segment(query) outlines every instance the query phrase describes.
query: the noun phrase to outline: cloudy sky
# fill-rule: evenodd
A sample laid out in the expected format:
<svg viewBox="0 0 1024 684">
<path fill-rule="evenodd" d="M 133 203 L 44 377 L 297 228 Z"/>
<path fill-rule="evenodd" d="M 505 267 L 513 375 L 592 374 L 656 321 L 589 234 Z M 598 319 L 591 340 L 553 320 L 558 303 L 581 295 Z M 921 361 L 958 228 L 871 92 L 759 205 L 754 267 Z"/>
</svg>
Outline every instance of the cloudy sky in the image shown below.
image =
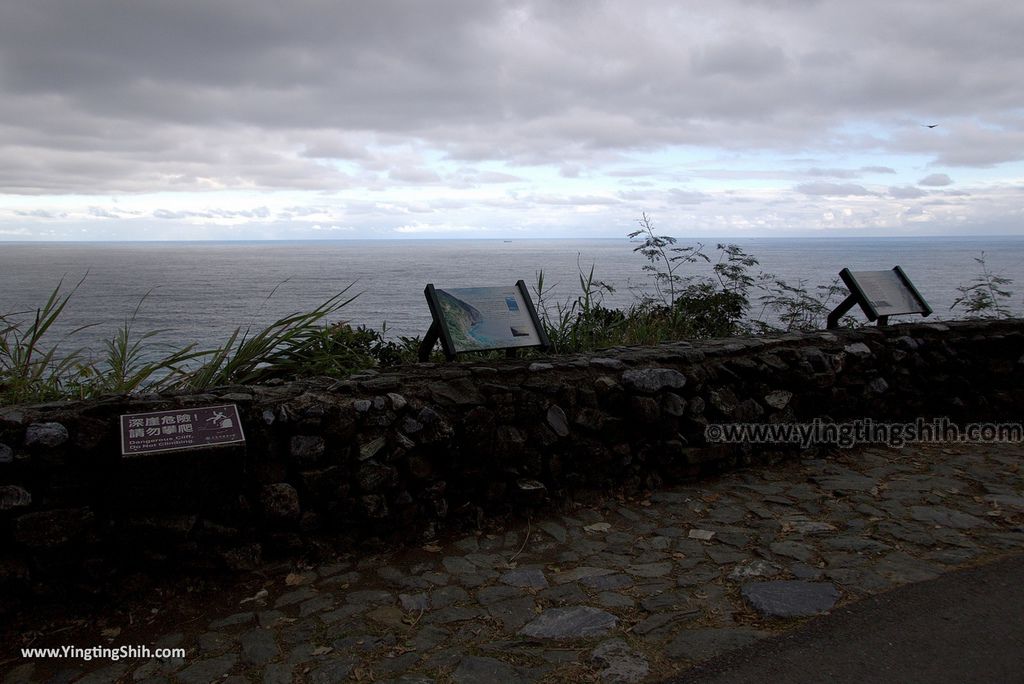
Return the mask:
<svg viewBox="0 0 1024 684">
<path fill-rule="evenodd" d="M 409 0 L 337 1 L 223 0 L 4 0 L 0 5 L 0 240 L 212 239 L 410 237 L 622 237 L 646 211 L 663 231 L 682 236 L 905 235 L 1024 235 L 1024 4 L 1017 0 L 819 0 L 663 0 Z"/>
</svg>

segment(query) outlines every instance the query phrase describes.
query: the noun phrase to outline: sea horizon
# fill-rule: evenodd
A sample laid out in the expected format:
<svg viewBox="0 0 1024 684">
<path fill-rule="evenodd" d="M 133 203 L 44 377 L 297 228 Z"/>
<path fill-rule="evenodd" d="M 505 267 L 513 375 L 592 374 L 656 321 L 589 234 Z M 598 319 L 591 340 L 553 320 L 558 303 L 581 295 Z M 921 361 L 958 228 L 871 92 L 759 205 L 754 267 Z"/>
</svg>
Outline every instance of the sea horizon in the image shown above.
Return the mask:
<svg viewBox="0 0 1024 684">
<path fill-rule="evenodd" d="M 21 240 L 0 238 L 0 244 L 43 245 L 138 244 L 269 244 L 332 243 L 387 242 L 462 242 L 479 241 L 492 242 L 547 241 L 618 241 L 641 242 L 627 237 L 590 236 L 556 237 L 530 236 L 514 237 L 420 237 L 384 236 L 378 237 L 365 236 L 361 237 L 301 238 L 232 238 L 173 240 L 101 240 Z M 970 241 L 994 239 L 1024 240 L 1024 234 L 1004 234 L 995 233 L 974 235 L 856 235 L 828 235 L 804 234 L 761 236 L 742 236 L 732 235 L 710 236 L 671 236 L 678 242 L 691 241 L 796 240 L 831 240 L 844 241 L 873 240 L 912 241 L 917 240 Z"/>
<path fill-rule="evenodd" d="M 163 330 L 153 341 L 180 347 L 193 342 L 206 349 L 223 343 L 236 327 L 259 329 L 285 315 L 311 310 L 347 287 L 359 297 L 340 311 L 337 320 L 384 331 L 389 338 L 424 335 L 431 320 L 423 293 L 424 286 L 457 287 L 512 285 L 521 278 L 533 290 L 542 271 L 549 307 L 568 306 L 580 293 L 579 276 L 594 267 L 594 278 L 614 287 L 602 299 L 609 308 L 627 308 L 652 289 L 646 261 L 636 250 L 641 242 L 622 238 L 388 238 L 289 240 L 90 241 L 18 241 L 0 248 L 0 315 L 35 311 L 61 281 L 66 292 L 82 281 L 53 332 L 57 336 L 88 324 L 69 344 L 99 351 L 142 301 L 135 325 L 137 331 Z M 1024 236 L 922 236 L 792 238 L 775 236 L 756 238 L 677 237 L 677 247 L 700 244 L 713 261 L 718 258 L 717 243 L 735 243 L 760 262 L 751 274 L 770 273 L 819 297 L 820 289 L 835 282 L 840 270 L 884 270 L 900 264 L 934 310 L 933 321 L 961 315 L 949 310 L 962 288 L 979 276 L 981 254 L 989 271 L 1010 280 L 1008 307 L 1018 315 L 1024 308 L 1018 288 L 1024 281 Z M 685 264 L 685 275 L 711 276 L 711 263 Z M 757 318 L 763 309 L 757 293 L 752 293 L 751 314 Z"/>
</svg>

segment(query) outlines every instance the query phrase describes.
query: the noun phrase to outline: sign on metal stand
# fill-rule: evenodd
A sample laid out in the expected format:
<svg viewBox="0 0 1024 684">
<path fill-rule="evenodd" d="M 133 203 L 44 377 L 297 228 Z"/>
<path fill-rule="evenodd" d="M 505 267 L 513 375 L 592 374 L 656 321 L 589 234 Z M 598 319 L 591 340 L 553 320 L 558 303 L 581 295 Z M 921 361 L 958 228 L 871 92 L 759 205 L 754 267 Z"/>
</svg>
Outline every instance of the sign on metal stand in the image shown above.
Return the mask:
<svg viewBox="0 0 1024 684">
<path fill-rule="evenodd" d="M 419 349 L 418 359 L 426 362 L 437 340 L 441 341 L 443 352 L 450 362 L 458 353 L 505 349 L 508 356 L 513 357 L 517 348 L 535 347 L 548 348 L 549 342 L 523 280 L 519 280 L 514 287 L 435 288 L 433 284 L 428 284 L 424 292 L 433 320 Z"/>
<path fill-rule="evenodd" d="M 933 311 L 899 265 L 890 270 L 853 272 L 845 267 L 839 274 L 844 283 L 850 291 L 850 295 L 829 314 L 827 321 L 827 329 L 834 329 L 838 327 L 839 321 L 854 305 L 859 305 L 870 322 L 878 321 L 879 326 L 887 325 L 889 317 L 894 315 L 913 314 L 930 315 Z"/>
</svg>

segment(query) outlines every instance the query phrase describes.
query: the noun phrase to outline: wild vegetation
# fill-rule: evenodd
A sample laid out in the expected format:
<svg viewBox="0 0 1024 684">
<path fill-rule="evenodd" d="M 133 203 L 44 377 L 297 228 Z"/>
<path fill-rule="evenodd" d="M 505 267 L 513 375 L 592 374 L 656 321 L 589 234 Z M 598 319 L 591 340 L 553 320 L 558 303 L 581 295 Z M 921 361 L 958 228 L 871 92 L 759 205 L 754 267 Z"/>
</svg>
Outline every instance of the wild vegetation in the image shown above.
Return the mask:
<svg viewBox="0 0 1024 684">
<path fill-rule="evenodd" d="M 201 350 L 192 344 L 178 348 L 159 348 L 153 338 L 165 330 L 136 332 L 135 321 L 149 293 L 143 297 L 98 357 L 68 346 L 81 327 L 54 341 L 53 327 L 82 282 L 66 290 L 62 280 L 37 311 L 0 315 L 0 405 L 165 390 L 200 390 L 219 385 L 257 383 L 271 379 L 316 376 L 342 377 L 362 369 L 415 362 L 420 337 L 389 338 L 386 331 L 336 322 L 337 314 L 358 295 L 349 293 L 351 284 L 310 311 L 290 314 L 260 329 L 237 327 L 218 348 Z M 646 258 L 647 287 L 634 289 L 633 304 L 623 309 L 606 307 L 603 299 L 615 289 L 596 277 L 594 265 L 586 269 L 577 261 L 579 293 L 572 299 L 554 302 L 544 272 L 537 273 L 533 291 L 537 311 L 555 354 L 583 352 L 607 347 L 824 328 L 828 313 L 846 294 L 839 281 L 811 288 L 803 281 L 792 283 L 757 269 L 759 261 L 736 244 L 718 244 L 710 255 L 701 244 L 681 246 L 674 237 L 658 234 L 646 213 L 628 237 L 637 243 L 634 251 Z M 983 252 L 975 261 L 980 271 L 969 283 L 960 285 L 951 310 L 968 318 L 1010 317 L 1011 280 L 988 269 Z M 857 319 L 846 317 L 842 325 L 859 325 Z M 711 265 L 700 275 L 694 272 L 699 264 Z"/>
</svg>

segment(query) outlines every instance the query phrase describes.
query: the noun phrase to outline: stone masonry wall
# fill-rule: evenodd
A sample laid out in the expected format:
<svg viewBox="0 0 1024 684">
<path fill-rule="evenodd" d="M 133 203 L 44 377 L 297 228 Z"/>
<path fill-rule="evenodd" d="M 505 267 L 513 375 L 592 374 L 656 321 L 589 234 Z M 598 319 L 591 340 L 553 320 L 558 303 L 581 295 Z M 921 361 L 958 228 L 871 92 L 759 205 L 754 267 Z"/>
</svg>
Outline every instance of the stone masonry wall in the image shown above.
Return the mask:
<svg viewBox="0 0 1024 684">
<path fill-rule="evenodd" d="M 0 591 L 70 582 L 97 583 L 124 569 L 183 564 L 192 568 L 245 568 L 276 551 L 308 549 L 332 535 L 429 537 L 455 522 L 533 507 L 586 491 L 635 491 L 797 451 L 792 445 L 708 445 L 704 433 L 708 423 L 872 419 L 895 421 L 944 416 L 956 421 L 1018 421 L 1024 400 L 1024 320 L 911 325 L 607 350 L 593 355 L 480 363 L 423 364 L 339 380 L 324 378 L 259 387 L 228 387 L 202 394 L 147 395 L 0 409 Z M 120 456 L 118 418 L 121 414 L 223 404 L 237 404 L 248 440 L 244 446 L 130 457 Z"/>
</svg>

